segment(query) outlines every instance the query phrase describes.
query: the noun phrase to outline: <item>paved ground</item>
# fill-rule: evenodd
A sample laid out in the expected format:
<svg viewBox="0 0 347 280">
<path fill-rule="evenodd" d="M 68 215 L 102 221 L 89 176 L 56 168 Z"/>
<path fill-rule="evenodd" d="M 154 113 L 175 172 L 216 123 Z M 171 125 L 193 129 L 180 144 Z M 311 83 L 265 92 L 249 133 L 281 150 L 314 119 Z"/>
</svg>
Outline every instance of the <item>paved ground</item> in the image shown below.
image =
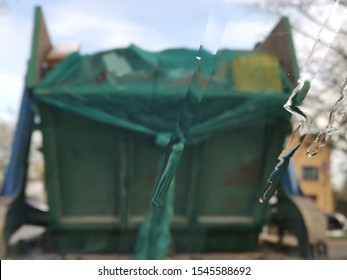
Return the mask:
<svg viewBox="0 0 347 280">
<path fill-rule="evenodd" d="M 343 260 L 347 260 L 347 239 L 328 239 L 328 249 L 329 259 L 334 260 L 339 260 L 337 259 Z"/>
</svg>

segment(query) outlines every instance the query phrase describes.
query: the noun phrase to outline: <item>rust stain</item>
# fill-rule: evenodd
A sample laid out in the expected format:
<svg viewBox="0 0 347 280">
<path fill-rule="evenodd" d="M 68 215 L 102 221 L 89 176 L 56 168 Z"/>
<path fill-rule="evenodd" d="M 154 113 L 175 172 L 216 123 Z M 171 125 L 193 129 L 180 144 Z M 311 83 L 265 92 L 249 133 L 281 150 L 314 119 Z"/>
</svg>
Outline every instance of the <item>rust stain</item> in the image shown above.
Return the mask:
<svg viewBox="0 0 347 280">
<path fill-rule="evenodd" d="M 261 176 L 261 165 L 260 163 L 256 161 L 252 161 L 243 165 L 233 173 L 227 175 L 223 181 L 222 185 L 227 186 L 247 186 L 254 185 L 258 184 L 259 180 L 259 176 Z"/>
</svg>

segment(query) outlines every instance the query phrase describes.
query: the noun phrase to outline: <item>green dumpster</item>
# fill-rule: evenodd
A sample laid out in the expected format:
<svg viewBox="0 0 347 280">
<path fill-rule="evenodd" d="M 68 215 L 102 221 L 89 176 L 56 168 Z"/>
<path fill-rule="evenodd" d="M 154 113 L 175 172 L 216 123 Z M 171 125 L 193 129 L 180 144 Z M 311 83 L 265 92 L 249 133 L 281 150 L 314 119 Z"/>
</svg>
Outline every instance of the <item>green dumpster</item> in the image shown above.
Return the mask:
<svg viewBox="0 0 347 280">
<path fill-rule="evenodd" d="M 127 48 L 111 50 L 91 55 L 71 54 L 34 87 L 34 95 L 41 119 L 40 127 L 43 133 L 43 149 L 45 160 L 45 179 L 49 204 L 49 231 L 54 248 L 66 252 L 133 252 L 139 228 L 143 222 L 149 208 L 161 155 L 167 139 L 174 127 L 195 68 L 195 50 L 183 49 L 171 49 L 158 52 L 149 52 L 132 45 Z M 275 56 L 260 52 L 223 50 L 217 53 L 215 70 L 210 80 L 175 177 L 173 207 L 173 215 L 170 219 L 171 247 L 177 252 L 210 251 L 255 251 L 257 244 L 257 237 L 264 223 L 266 206 L 258 203 L 258 198 L 266 180 L 275 163 L 288 128 L 288 116 L 282 108 L 291 86 Z"/>
<path fill-rule="evenodd" d="M 258 203 L 258 198 L 281 150 L 284 137 L 289 127 L 289 116 L 282 107 L 297 78 L 297 69 L 288 20 L 284 18 L 257 50 L 247 51 L 222 50 L 217 53 L 215 68 L 211 77 L 200 73 L 199 81 L 208 85 L 190 131 L 189 137 L 164 206 L 154 211 L 162 217 L 158 226 L 148 223 L 152 207 L 151 202 L 155 184 L 160 176 L 160 166 L 167 142 L 174 128 L 195 70 L 197 50 L 180 48 L 154 52 L 150 52 L 133 45 L 126 48 L 110 50 L 90 55 L 72 54 L 48 72 L 40 67 L 47 64 L 45 57 L 52 48 L 41 10 L 36 8 L 33 47 L 28 76 L 28 82 L 40 119 L 39 128 L 43 134 L 43 149 L 45 164 L 45 184 L 48 196 L 48 221 L 49 239 L 54 249 L 61 252 L 102 252 L 133 253 L 149 232 L 159 232 L 167 237 L 165 245 L 175 252 L 240 251 L 254 251 L 257 246 L 257 238 L 265 220 L 266 205 Z"/>
</svg>

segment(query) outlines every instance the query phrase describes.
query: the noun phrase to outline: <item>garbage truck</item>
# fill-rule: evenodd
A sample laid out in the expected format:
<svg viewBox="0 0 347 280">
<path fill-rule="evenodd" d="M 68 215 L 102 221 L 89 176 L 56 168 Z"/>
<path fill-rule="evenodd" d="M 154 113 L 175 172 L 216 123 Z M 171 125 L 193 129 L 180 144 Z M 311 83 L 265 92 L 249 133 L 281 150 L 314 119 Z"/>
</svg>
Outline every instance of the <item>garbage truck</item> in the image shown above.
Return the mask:
<svg viewBox="0 0 347 280">
<path fill-rule="evenodd" d="M 290 116 L 282 107 L 300 77 L 288 18 L 282 18 L 266 39 L 251 50 L 219 50 L 214 57 L 213 71 L 209 74 L 200 71 L 197 88 L 204 88 L 202 98 L 198 105 L 186 100 L 197 72 L 197 49 L 173 48 L 155 52 L 145 50 L 135 45 L 86 55 L 75 52 L 60 57 L 54 56 L 54 50 L 41 7 L 36 7 L 31 52 L 19 116 L 10 159 L 0 197 L 6 204 L 1 234 L 2 255 L 6 256 L 10 236 L 24 224 L 42 225 L 46 227 L 50 246 L 57 252 L 89 252 L 133 254 L 137 258 L 165 258 L 168 252 L 252 252 L 258 249 L 258 237 L 268 217 L 269 204 L 260 204 L 258 199 L 276 162 L 286 136 L 290 130 Z M 299 191 L 293 192 L 293 186 L 300 189 L 294 177 L 286 175 L 279 191 L 277 223 L 297 235 L 303 258 L 313 258 L 324 255 L 324 250 L 316 250 L 324 245 L 324 223 L 319 212 Z M 40 131 L 43 137 L 44 183 L 48 199 L 48 212 L 37 209 L 26 202 L 25 193 L 31 136 L 34 131 Z M 153 206 L 152 199 L 156 184 L 162 175 L 163 163 L 178 117 L 186 113 L 192 118 L 184 145 L 171 178 L 161 206 Z M 322 222 L 312 226 L 312 219 Z"/>
</svg>

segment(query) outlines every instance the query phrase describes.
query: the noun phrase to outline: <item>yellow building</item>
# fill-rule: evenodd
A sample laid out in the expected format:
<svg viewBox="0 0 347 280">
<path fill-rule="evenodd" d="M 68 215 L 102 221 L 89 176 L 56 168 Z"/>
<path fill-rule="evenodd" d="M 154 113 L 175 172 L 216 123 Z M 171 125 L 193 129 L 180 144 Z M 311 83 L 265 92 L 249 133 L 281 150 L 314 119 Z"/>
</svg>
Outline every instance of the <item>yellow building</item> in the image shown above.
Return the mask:
<svg viewBox="0 0 347 280">
<path fill-rule="evenodd" d="M 324 212 L 334 212 L 335 208 L 334 194 L 330 177 L 330 158 L 331 148 L 327 145 L 316 155 L 310 158 L 306 156 L 306 152 L 311 143 L 315 140 L 315 136 L 311 135 L 307 135 L 304 140 L 301 146 L 294 155 L 293 158 L 296 174 L 303 193 L 314 200 L 319 208 Z"/>
</svg>

